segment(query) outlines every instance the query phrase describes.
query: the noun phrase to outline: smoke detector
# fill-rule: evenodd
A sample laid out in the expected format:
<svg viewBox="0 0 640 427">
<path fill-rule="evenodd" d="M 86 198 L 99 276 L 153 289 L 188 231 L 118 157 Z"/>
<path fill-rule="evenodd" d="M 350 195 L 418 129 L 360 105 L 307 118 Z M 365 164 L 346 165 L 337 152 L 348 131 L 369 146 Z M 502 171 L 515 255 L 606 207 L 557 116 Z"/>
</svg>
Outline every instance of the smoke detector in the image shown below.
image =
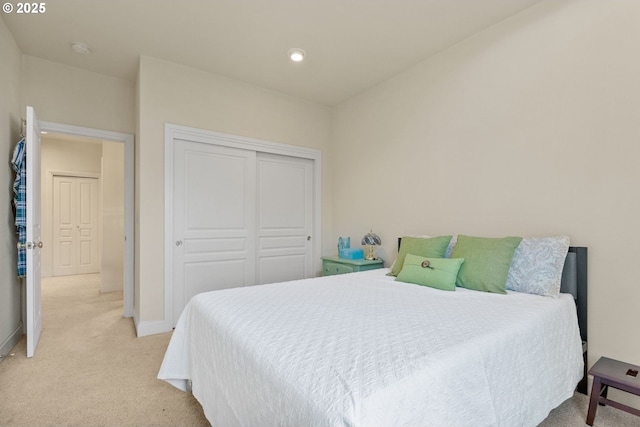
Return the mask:
<svg viewBox="0 0 640 427">
<path fill-rule="evenodd" d="M 87 44 L 80 42 L 72 42 L 71 45 L 72 50 L 78 54 L 87 55 L 91 54 L 91 49 Z"/>
</svg>

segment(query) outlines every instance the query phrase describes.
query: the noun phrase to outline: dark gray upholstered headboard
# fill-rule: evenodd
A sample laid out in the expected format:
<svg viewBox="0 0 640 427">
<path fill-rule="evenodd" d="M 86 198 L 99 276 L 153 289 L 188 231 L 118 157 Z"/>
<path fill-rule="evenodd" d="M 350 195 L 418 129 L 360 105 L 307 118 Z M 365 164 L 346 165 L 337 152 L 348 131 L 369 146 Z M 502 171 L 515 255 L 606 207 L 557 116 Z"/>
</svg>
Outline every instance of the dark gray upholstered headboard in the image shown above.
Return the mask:
<svg viewBox="0 0 640 427">
<path fill-rule="evenodd" d="M 570 247 L 565 263 L 562 275 L 561 292 L 572 294 L 576 302 L 579 326 L 582 340 L 587 342 L 587 298 L 588 294 L 587 289 L 587 247 Z"/>
<path fill-rule="evenodd" d="M 583 394 L 587 395 L 588 383 L 587 366 L 588 360 L 587 337 L 588 336 L 587 301 L 588 292 L 587 285 L 587 247 L 570 247 L 565 263 L 562 275 L 561 292 L 566 293 L 571 293 L 574 297 L 576 304 L 578 321 L 581 337 L 583 344 L 583 358 L 584 364 L 583 377 L 577 386 L 577 391 Z"/>
</svg>

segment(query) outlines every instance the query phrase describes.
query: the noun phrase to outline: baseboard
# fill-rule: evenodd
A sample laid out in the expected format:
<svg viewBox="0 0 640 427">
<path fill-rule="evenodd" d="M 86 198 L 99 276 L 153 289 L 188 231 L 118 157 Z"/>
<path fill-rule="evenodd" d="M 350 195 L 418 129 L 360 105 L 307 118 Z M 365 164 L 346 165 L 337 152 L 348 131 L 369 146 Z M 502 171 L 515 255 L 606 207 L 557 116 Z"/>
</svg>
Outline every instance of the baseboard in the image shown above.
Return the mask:
<svg viewBox="0 0 640 427">
<path fill-rule="evenodd" d="M 142 337 L 152 335 L 159 334 L 171 331 L 173 327 L 163 320 L 155 321 L 140 321 L 136 313 L 133 314 L 134 324 L 136 329 L 136 333 L 137 337 Z"/>
<path fill-rule="evenodd" d="M 23 336 L 23 325 L 21 321 L 18 326 L 0 346 L 0 362 L 4 359 L 6 355 L 10 353 L 11 351 L 17 344 Z"/>
</svg>

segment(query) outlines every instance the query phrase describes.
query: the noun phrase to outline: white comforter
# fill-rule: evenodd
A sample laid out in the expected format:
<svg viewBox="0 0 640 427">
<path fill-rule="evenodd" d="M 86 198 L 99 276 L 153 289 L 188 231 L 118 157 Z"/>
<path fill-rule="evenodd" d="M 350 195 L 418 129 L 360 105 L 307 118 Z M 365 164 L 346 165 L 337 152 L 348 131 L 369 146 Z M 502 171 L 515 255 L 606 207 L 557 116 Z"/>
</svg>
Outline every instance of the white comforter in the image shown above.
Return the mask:
<svg viewBox="0 0 640 427">
<path fill-rule="evenodd" d="M 191 387 L 213 427 L 242 426 L 440 426 L 536 426 L 558 405 L 571 396 L 583 372 L 582 351 L 573 299 L 566 294 L 557 299 L 518 293 L 499 295 L 459 289 L 452 293 L 396 281 L 380 270 L 268 285 L 223 290 L 197 295 L 190 301 L 179 320 L 158 376 L 185 391 Z"/>
</svg>

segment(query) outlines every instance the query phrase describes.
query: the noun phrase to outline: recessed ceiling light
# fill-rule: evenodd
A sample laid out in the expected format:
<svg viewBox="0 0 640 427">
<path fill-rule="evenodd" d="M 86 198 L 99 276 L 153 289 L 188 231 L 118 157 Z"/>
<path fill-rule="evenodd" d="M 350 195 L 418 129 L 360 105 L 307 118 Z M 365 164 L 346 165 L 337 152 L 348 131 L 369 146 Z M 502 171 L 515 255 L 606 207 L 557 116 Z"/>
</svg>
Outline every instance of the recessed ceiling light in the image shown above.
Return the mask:
<svg viewBox="0 0 640 427">
<path fill-rule="evenodd" d="M 87 55 L 91 53 L 91 49 L 87 44 L 80 42 L 74 42 L 70 44 L 73 51 L 79 54 Z"/>
<path fill-rule="evenodd" d="M 295 62 L 300 62 L 304 59 L 306 54 L 304 50 L 299 48 L 293 48 L 288 51 L 288 55 L 291 60 Z"/>
</svg>

